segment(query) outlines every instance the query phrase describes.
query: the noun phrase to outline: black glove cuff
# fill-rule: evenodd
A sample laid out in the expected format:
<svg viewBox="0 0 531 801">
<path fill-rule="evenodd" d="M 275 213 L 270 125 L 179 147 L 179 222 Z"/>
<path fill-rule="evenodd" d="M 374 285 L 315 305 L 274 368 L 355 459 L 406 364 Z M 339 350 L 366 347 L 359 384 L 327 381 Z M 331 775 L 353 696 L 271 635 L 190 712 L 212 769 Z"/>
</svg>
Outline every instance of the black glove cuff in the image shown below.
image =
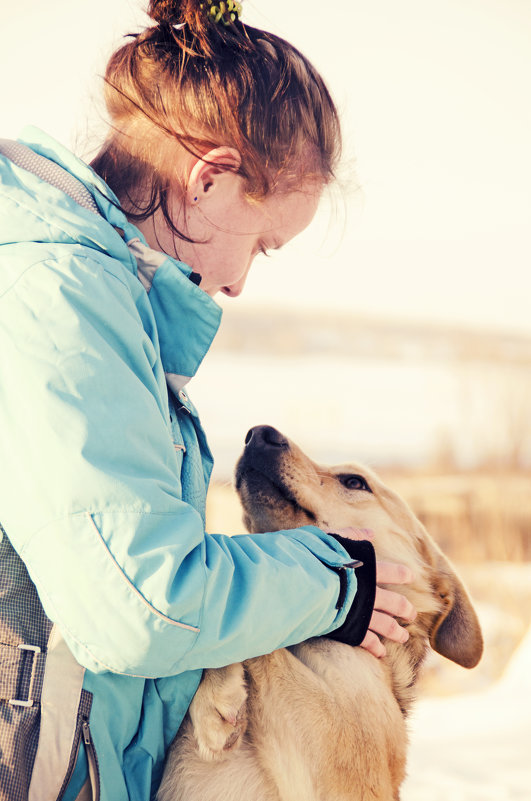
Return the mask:
<svg viewBox="0 0 531 801">
<path fill-rule="evenodd" d="M 374 549 L 370 542 L 347 539 L 335 534 L 329 534 L 342 545 L 352 558 L 352 562 L 339 567 L 332 567 L 338 573 L 340 581 L 340 590 L 337 608 L 341 608 L 345 600 L 348 584 L 347 569 L 356 569 L 357 589 L 355 597 L 344 622 L 339 628 L 327 634 L 326 636 L 353 646 L 359 645 L 363 641 L 368 629 L 374 606 L 376 590 L 376 559 Z"/>
</svg>

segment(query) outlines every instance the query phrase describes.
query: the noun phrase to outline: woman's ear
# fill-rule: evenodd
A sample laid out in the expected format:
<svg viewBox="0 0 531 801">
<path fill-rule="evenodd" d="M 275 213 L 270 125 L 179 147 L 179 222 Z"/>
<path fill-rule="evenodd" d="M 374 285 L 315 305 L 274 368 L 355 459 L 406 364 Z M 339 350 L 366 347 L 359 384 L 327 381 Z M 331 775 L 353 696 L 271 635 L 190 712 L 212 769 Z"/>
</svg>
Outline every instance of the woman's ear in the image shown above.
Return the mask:
<svg viewBox="0 0 531 801">
<path fill-rule="evenodd" d="M 188 179 L 186 197 L 189 204 L 195 205 L 210 196 L 220 185 L 224 185 L 228 177 L 232 178 L 237 173 L 241 163 L 241 157 L 238 150 L 227 146 L 222 146 L 211 150 L 193 162 Z"/>
</svg>

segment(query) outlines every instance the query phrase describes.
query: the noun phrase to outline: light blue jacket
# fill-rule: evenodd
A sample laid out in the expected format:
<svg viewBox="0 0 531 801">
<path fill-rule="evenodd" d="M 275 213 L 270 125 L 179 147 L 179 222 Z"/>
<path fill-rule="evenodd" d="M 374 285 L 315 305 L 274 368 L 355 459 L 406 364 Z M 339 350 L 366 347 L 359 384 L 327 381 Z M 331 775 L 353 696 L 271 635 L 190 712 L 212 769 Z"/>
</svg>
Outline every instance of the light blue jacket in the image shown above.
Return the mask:
<svg viewBox="0 0 531 801">
<path fill-rule="evenodd" d="M 160 778 L 164 753 L 176 733 L 200 679 L 201 669 L 235 662 L 333 630 L 343 622 L 357 589 L 354 572 L 348 569 L 349 587 L 343 607 L 338 611 L 339 575 L 328 568 L 351 560 L 339 543 L 316 528 L 232 537 L 205 533 L 205 498 L 213 462 L 196 411 L 182 387 L 197 370 L 217 330 L 222 313 L 216 303 L 189 279 L 190 267 L 148 249 L 141 234 L 110 201 L 112 193 L 86 164 L 33 127 L 20 140 L 76 177 L 92 193 L 100 213 L 83 208 L 67 194 L 0 156 L 0 519 L 11 542 L 27 566 L 47 614 L 54 623 L 43 692 L 41 735 L 34 772 L 34 798 L 55 798 L 62 784 L 68 785 L 64 799 L 73 800 L 87 777 L 87 761 L 82 747 L 72 778 L 65 781 L 66 756 L 71 757 L 72 722 L 81 698 L 92 698 L 89 732 L 97 755 L 102 801 L 148 801 Z"/>
</svg>

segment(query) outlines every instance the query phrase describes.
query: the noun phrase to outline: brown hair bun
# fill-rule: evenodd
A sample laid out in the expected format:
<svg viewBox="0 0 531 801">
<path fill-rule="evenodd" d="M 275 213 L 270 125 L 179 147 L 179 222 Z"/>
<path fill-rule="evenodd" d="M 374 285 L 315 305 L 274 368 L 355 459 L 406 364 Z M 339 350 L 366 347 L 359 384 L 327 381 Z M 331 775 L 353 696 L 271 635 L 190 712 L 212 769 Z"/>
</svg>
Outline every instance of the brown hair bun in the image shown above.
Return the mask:
<svg viewBox="0 0 531 801">
<path fill-rule="evenodd" d="M 234 3 L 216 3 L 212 0 L 149 0 L 148 12 L 155 24 L 132 37 L 111 56 L 105 74 L 107 108 L 111 123 L 109 137 L 91 164 L 123 203 L 127 201 L 129 218 L 144 221 L 160 207 L 169 227 L 177 236 L 186 239 L 186 235 L 175 228 L 170 207 L 171 191 L 179 181 L 184 192 L 186 179 L 178 172 L 190 155 L 201 160 L 211 149 L 230 144 L 242 157 L 238 172 L 242 179 L 242 188 L 249 199 L 262 200 L 281 184 L 284 192 L 301 186 L 311 178 L 327 184 L 333 177 L 342 145 L 338 114 L 324 81 L 313 65 L 292 44 L 273 34 L 232 19 L 228 23 L 217 14 L 232 13 Z M 139 195 L 149 186 L 152 194 L 147 201 Z"/>
<path fill-rule="evenodd" d="M 165 22 L 169 24 L 176 24 L 182 21 L 182 7 L 190 4 L 176 0 L 150 0 L 148 6 L 147 13 L 152 20 L 158 24 Z"/>
<path fill-rule="evenodd" d="M 205 8 L 205 4 L 204 0 L 150 0 L 147 11 L 150 18 L 159 25 L 166 23 L 170 25 L 186 23 L 192 30 L 196 30 L 204 28 L 208 16 Z"/>
</svg>

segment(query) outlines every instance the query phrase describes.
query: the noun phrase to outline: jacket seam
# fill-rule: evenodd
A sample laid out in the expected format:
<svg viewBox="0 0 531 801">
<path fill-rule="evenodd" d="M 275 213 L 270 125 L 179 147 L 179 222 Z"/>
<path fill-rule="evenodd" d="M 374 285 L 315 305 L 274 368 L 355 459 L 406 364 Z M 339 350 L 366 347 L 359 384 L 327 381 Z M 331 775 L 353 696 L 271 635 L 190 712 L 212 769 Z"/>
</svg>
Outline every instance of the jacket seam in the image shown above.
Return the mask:
<svg viewBox="0 0 531 801">
<path fill-rule="evenodd" d="M 118 282 L 131 294 L 130 288 L 126 282 L 124 281 L 113 272 L 107 269 L 103 261 L 94 256 L 76 253 L 63 254 L 65 255 L 55 256 L 51 255 L 45 258 L 36 261 L 26 267 L 21 274 L 17 276 L 13 283 L 0 293 L 0 300 L 2 300 L 12 291 L 28 272 L 35 267 L 49 263 L 53 263 L 58 264 L 66 260 L 70 261 L 73 259 L 82 260 L 86 262 L 96 264 L 109 276 L 113 278 Z M 78 242 L 59 244 L 71 244 L 77 247 L 89 247 Z M 142 285 L 140 280 L 135 274 L 131 273 L 136 280 Z M 116 262 L 123 266 L 123 262 L 111 257 Z M 99 253 L 99 251 L 94 252 Z"/>
<path fill-rule="evenodd" d="M 98 663 L 101 667 L 110 672 L 115 674 L 128 676 L 134 678 L 149 679 L 154 677 L 150 676 L 146 676 L 117 670 L 104 662 L 98 657 L 81 641 L 73 634 L 69 626 L 62 623 L 60 625 L 60 631 L 68 634 L 68 638 L 74 642 L 84 651 L 89 655 L 91 659 Z M 40 585 L 39 591 L 40 595 L 46 598 L 53 607 L 54 605 L 45 589 Z"/>
<path fill-rule="evenodd" d="M 19 208 L 23 209 L 48 226 L 52 225 L 64 234 L 70 237 L 73 235 L 63 227 L 56 222 L 51 223 L 46 217 L 41 214 L 33 207 L 28 205 L 13 197 L 9 193 L 1 192 L 2 196 Z M 74 206 L 84 210 L 87 213 L 91 215 L 90 219 L 94 218 L 94 213 L 86 209 L 65 193 L 56 187 L 54 187 L 58 192 L 69 198 Z M 49 186 L 54 186 L 42 179 L 38 179 L 43 183 Z M 103 221 L 108 222 L 106 218 L 100 215 Z"/>
<path fill-rule="evenodd" d="M 0 294 L 0 301 L 4 299 L 17 285 L 23 278 L 26 274 L 36 266 L 44 263 L 50 259 L 41 259 L 36 261 L 26 267 L 21 274 L 17 276 L 15 280 L 2 292 Z"/>
<path fill-rule="evenodd" d="M 133 508 L 128 506 L 114 506 L 108 510 L 94 509 L 81 509 L 54 517 L 33 531 L 18 552 L 21 558 L 30 546 L 35 537 L 49 526 L 66 519 L 77 517 L 81 515 L 108 514 L 123 513 L 127 514 L 148 515 L 171 517 L 176 514 L 171 511 L 157 511 L 150 509 Z"/>
<path fill-rule="evenodd" d="M 343 568 L 349 565 L 352 560 L 348 552 L 336 538 L 322 529 L 316 526 L 301 526 L 294 529 L 288 530 L 296 541 L 308 550 L 324 565 L 334 570 Z M 307 531 L 315 536 L 315 529 L 326 535 L 327 540 L 320 538 L 321 542 L 330 549 L 335 558 L 317 552 L 313 549 L 309 547 L 305 541 L 296 534 L 300 531 Z"/>
<path fill-rule="evenodd" d="M 105 553 L 112 563 L 123 581 L 125 581 L 129 588 L 144 604 L 150 611 L 154 615 L 171 625 L 191 631 L 197 634 L 201 631 L 199 627 L 177 621 L 163 613 L 150 603 L 124 572 L 117 561 L 108 548 L 95 522 L 91 513 L 85 511 L 85 515 L 89 520 Z"/>
<path fill-rule="evenodd" d="M 84 510 L 57 517 L 35 530 L 19 552 L 21 559 L 30 546 L 34 538 L 43 530 L 54 523 L 72 517 L 77 517 L 81 515 L 88 517 L 92 526 L 95 530 L 99 541 L 106 554 L 107 558 L 111 559 L 122 580 L 126 582 L 142 602 L 154 615 L 177 628 L 183 629 L 191 632 L 198 636 L 200 632 L 200 627 L 196 627 L 173 620 L 158 610 L 145 598 L 125 574 L 107 547 L 91 515 L 98 513 Z M 74 634 L 68 625 L 61 623 L 61 627 L 71 640 L 76 644 L 104 669 L 117 674 L 146 679 L 153 678 L 153 676 L 121 671 L 109 665 L 93 653 L 91 649 Z M 125 507 L 115 508 L 111 511 L 135 514 L 154 514 L 158 516 L 173 516 L 173 512 L 165 512 L 141 511 Z M 199 616 L 202 622 L 204 606 L 205 587 L 203 587 Z M 50 604 L 54 605 L 43 586 L 39 581 L 40 588 L 39 592 L 47 598 Z M 206 578 L 206 567 L 202 559 L 203 572 Z M 36 579 L 39 574 L 33 569 Z"/>
<path fill-rule="evenodd" d="M 15 198 L 8 192 L 0 192 L 1 196 L 5 198 L 9 202 L 28 212 L 33 216 L 48 226 L 52 226 L 56 228 L 68 237 L 72 237 L 72 233 L 67 230 L 57 222 L 55 221 L 51 223 L 44 215 L 39 213 L 34 207 L 26 204 Z M 43 183 L 46 184 L 50 187 L 52 187 L 66 198 L 70 200 L 74 208 L 81 210 L 83 215 L 85 213 L 91 216 L 86 219 L 93 220 L 94 218 L 99 219 L 110 226 L 114 232 L 114 227 L 102 213 L 99 209 L 97 214 L 91 210 L 87 209 L 65 192 L 52 184 L 41 178 L 38 179 Z M 91 195 L 90 190 L 87 189 Z M 10 163 L 14 163 L 9 160 Z"/>
</svg>

